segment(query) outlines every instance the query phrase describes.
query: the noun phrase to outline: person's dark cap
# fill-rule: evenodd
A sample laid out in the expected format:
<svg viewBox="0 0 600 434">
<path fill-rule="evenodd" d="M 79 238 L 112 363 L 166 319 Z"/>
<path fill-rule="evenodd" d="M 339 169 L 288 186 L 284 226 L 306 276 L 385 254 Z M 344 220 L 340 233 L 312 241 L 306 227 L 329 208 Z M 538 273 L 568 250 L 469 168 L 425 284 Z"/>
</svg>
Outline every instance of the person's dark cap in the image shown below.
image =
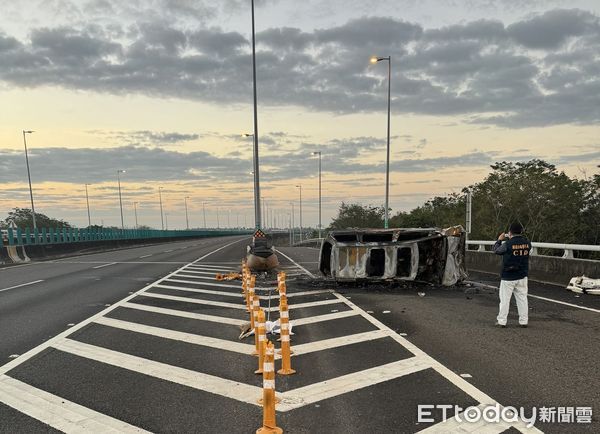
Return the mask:
<svg viewBox="0 0 600 434">
<path fill-rule="evenodd" d="M 523 230 L 523 226 L 518 222 L 513 222 L 510 226 L 510 228 L 509 229 L 512 234 L 522 234 Z"/>
</svg>

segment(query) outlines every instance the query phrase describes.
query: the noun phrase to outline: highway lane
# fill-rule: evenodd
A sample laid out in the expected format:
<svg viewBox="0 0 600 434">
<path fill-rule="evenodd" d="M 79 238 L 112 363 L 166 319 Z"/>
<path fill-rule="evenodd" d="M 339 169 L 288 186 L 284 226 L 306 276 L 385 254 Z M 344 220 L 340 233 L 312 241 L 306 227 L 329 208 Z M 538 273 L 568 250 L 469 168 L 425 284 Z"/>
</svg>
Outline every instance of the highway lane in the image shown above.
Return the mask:
<svg viewBox="0 0 600 434">
<path fill-rule="evenodd" d="M 466 296 L 463 292 L 427 286 L 424 298 L 413 288 L 382 290 L 337 287 L 338 295 L 325 291 L 333 286 L 300 278 L 304 272 L 281 254 L 280 259 L 289 276 L 288 292 L 291 306 L 308 303 L 310 307 L 293 308 L 290 313 L 294 326 L 292 365 L 298 372 L 292 377 L 277 377 L 277 389 L 284 399 L 278 410 L 278 423 L 288 432 L 416 432 L 432 424 L 415 422 L 417 404 L 444 404 L 473 405 L 491 398 L 505 405 L 588 406 L 598 408 L 599 375 L 593 363 L 574 366 L 577 360 L 593 358 L 598 347 L 597 313 L 536 300 L 532 302 L 532 327 L 497 329 L 492 326 L 497 306 L 496 296 L 483 291 Z M 175 272 L 108 309 L 113 309 L 72 328 L 72 332 L 52 340 L 36 356 L 0 371 L 0 392 L 14 390 L 16 411 L 0 403 L 0 432 L 42 432 L 50 429 L 35 419 L 49 422 L 64 414 L 66 405 L 79 405 L 77 415 L 106 425 L 121 423 L 119 430 L 141 428 L 156 432 L 250 432 L 258 428 L 262 416 L 256 402 L 262 379 L 253 373 L 257 359 L 249 355 L 252 339 L 238 341 L 238 325 L 248 319 L 241 302 L 239 282 L 216 282 L 212 277 L 217 270 L 236 270 L 246 248 L 242 242 L 225 247 L 222 241 L 220 250 L 199 261 L 176 268 Z M 316 249 L 279 249 L 309 272 L 316 272 Z M 596 415 L 593 425 L 537 425 L 547 432 L 598 432 Z M 55 408 L 28 408 L 22 393 L 54 402 Z M 487 427 L 487 432 L 517 432 L 514 427 Z M 274 284 L 260 280 L 259 287 Z M 94 271 L 110 270 L 115 264 Z"/>
<path fill-rule="evenodd" d="M 36 346 L 66 329 L 101 310 L 151 282 L 230 240 L 244 237 L 222 237 L 181 241 L 78 256 L 53 261 L 35 262 L 23 265 L 0 268 L 0 365 Z"/>
</svg>

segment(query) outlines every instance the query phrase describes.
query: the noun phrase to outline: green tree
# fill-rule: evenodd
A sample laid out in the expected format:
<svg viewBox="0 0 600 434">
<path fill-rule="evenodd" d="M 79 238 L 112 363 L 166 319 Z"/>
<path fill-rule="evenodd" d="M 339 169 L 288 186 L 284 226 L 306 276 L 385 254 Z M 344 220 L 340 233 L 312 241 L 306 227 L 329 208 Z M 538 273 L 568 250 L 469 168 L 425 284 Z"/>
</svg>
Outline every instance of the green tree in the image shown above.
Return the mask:
<svg viewBox="0 0 600 434">
<path fill-rule="evenodd" d="M 13 221 L 17 228 L 25 229 L 26 228 L 33 228 L 32 214 L 30 209 L 24 208 L 15 208 L 9 212 L 7 218 L 2 221 L 3 227 L 8 227 Z M 38 228 L 52 228 L 54 229 L 69 228 L 73 227 L 68 222 L 49 217 L 44 214 L 36 212 L 35 214 L 36 218 L 36 224 Z"/>
<path fill-rule="evenodd" d="M 357 203 L 349 204 L 342 202 L 337 215 L 332 221 L 328 229 L 365 228 L 382 228 L 384 220 L 384 208 L 367 205 L 365 206 Z"/>
<path fill-rule="evenodd" d="M 416 208 L 409 212 L 399 212 L 390 219 L 390 227 L 403 227 L 407 228 L 424 227 L 446 227 L 462 223 L 465 219 L 465 202 L 464 195 L 454 194 L 443 197 L 434 197 L 421 206 Z"/>
</svg>

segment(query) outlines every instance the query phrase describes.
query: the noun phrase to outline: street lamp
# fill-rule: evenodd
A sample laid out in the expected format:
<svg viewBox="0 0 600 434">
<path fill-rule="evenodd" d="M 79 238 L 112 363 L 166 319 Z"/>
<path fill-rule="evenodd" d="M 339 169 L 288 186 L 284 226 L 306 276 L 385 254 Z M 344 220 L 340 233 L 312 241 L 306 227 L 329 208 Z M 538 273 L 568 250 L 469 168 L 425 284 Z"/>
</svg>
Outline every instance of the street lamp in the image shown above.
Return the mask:
<svg viewBox="0 0 600 434">
<path fill-rule="evenodd" d="M 161 217 L 161 227 L 163 231 L 165 229 L 163 213 L 162 198 L 161 190 L 164 188 L 161 186 L 158 187 L 159 196 L 159 200 Z"/>
<path fill-rule="evenodd" d="M 318 165 L 319 175 L 319 210 L 318 235 L 320 239 L 321 237 L 321 226 L 322 228 L 321 219 L 321 206 L 322 202 L 321 191 L 321 162 L 322 152 L 320 151 L 316 151 L 311 154 L 314 155 L 318 155 L 318 159 L 319 163 Z"/>
<path fill-rule="evenodd" d="M 384 228 L 388 229 L 389 225 L 389 174 L 390 152 L 390 125 L 391 103 L 391 56 L 385 57 L 381 57 L 375 56 L 370 59 L 372 65 L 381 61 L 388 61 L 388 106 L 387 129 L 387 147 L 386 170 L 386 178 L 385 201 Z"/>
<path fill-rule="evenodd" d="M 135 228 L 138 229 L 138 223 L 137 210 L 137 206 L 138 202 L 133 202 L 134 209 L 135 221 Z"/>
<path fill-rule="evenodd" d="M 252 56 L 253 78 L 253 97 L 254 119 L 254 184 L 255 206 L 255 223 L 256 229 L 260 229 L 262 224 L 260 204 L 259 167 L 258 140 L 258 124 L 257 101 L 256 57 L 255 40 L 255 13 L 254 0 L 251 0 L 252 35 Z"/>
<path fill-rule="evenodd" d="M 168 229 L 168 213 L 165 212 L 164 217 L 165 215 L 165 227 L 167 231 Z"/>
<path fill-rule="evenodd" d="M 294 210 L 294 202 L 290 202 L 290 205 L 292 205 L 292 243 L 291 241 L 290 247 L 294 245 L 294 241 L 296 241 L 296 234 L 294 234 L 294 229 L 296 226 L 296 224 L 294 222 L 294 214 L 296 213 Z"/>
<path fill-rule="evenodd" d="M 87 205 L 88 223 L 88 228 L 91 228 L 91 222 L 90 207 L 89 203 L 88 186 L 92 184 L 85 184 L 86 201 Z"/>
<path fill-rule="evenodd" d="M 121 191 L 120 174 L 127 172 L 124 170 L 117 170 L 118 184 L 119 197 L 120 205 L 120 210 L 121 218 L 122 228 L 124 231 L 124 222 L 123 213 L 122 198 Z"/>
<path fill-rule="evenodd" d="M 206 221 L 206 217 L 205 202 L 202 203 L 203 207 L 203 217 L 204 229 L 208 228 L 207 227 Z"/>
<path fill-rule="evenodd" d="M 302 240 L 302 234 L 303 230 L 302 223 L 302 185 L 300 184 L 301 185 L 296 185 L 297 188 L 299 188 L 299 196 L 300 202 L 299 200 L 300 205 L 299 214 L 300 237 L 300 243 Z"/>
<path fill-rule="evenodd" d="M 32 218 L 34 233 L 37 228 L 35 213 L 34 203 L 31 180 L 29 163 L 28 160 L 28 153 L 26 139 L 26 134 L 30 134 L 34 132 L 33 130 L 22 130 L 23 135 L 24 145 L 27 169 L 30 195 L 32 211 Z"/>
<path fill-rule="evenodd" d="M 216 213 L 217 225 L 217 229 L 221 228 L 220 227 L 219 218 L 219 208 L 217 205 Z"/>
<path fill-rule="evenodd" d="M 258 164 L 258 147 L 257 142 L 255 134 L 245 133 L 241 136 L 246 138 L 251 137 L 253 138 L 253 170 L 252 172 L 254 184 L 254 195 L 255 215 L 255 219 L 260 217 L 260 196 L 259 189 L 258 172 L 257 168 Z M 256 228 L 260 228 L 260 223 L 255 223 Z M 257 128 L 257 125 L 255 125 L 255 132 Z M 255 99 L 256 97 L 256 90 L 255 92 Z"/>
<path fill-rule="evenodd" d="M 189 229 L 189 220 L 188 215 L 187 200 L 189 197 L 190 196 L 186 196 L 184 199 L 185 208 L 186 218 L 186 227 L 188 231 Z"/>
</svg>

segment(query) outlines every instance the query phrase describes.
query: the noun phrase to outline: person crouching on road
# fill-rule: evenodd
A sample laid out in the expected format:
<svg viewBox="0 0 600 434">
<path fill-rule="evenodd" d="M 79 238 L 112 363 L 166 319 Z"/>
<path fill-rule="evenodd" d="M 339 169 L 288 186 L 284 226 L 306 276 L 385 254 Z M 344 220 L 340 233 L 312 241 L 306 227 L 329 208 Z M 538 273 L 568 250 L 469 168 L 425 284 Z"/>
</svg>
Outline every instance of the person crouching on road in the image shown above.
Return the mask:
<svg viewBox="0 0 600 434">
<path fill-rule="evenodd" d="M 519 316 L 519 323 L 521 327 L 527 327 L 528 323 L 528 280 L 529 256 L 531 249 L 531 244 L 527 238 L 522 235 L 523 231 L 523 226 L 519 223 L 513 223 L 509 228 L 508 239 L 506 233 L 501 233 L 493 248 L 494 253 L 502 256 L 502 264 L 501 281 L 499 291 L 500 303 L 496 326 L 502 327 L 506 327 L 510 303 L 513 293 L 515 297 Z"/>
</svg>

